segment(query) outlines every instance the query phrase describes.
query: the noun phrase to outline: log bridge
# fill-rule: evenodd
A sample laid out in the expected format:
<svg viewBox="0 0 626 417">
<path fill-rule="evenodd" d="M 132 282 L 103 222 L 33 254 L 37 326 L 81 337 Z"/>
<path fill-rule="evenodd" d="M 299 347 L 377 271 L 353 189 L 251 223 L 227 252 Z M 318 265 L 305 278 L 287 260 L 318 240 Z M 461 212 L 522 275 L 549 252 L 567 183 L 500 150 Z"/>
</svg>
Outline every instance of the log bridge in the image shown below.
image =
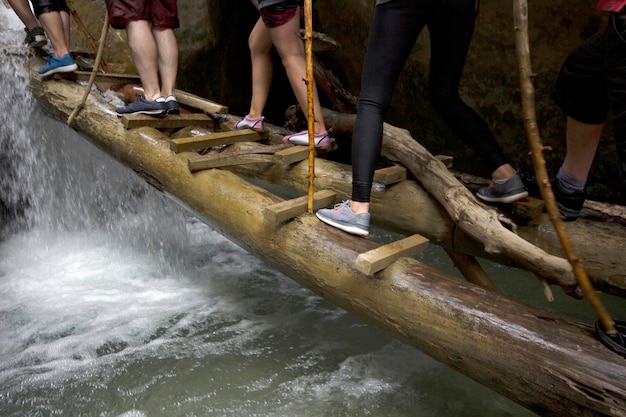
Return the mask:
<svg viewBox="0 0 626 417">
<path fill-rule="evenodd" d="M 418 203 L 411 211 L 421 211 L 425 218 L 417 221 L 417 225 L 436 218 L 443 219 L 425 234 L 411 233 L 404 239 L 382 246 L 370 240 L 352 236 L 323 224 L 312 214 L 306 212 L 306 200 L 302 197 L 286 200 L 251 181 L 289 173 L 291 184 L 306 180 L 301 161 L 304 148 L 282 143 L 280 127 L 263 135 L 250 131 L 233 132 L 237 117 L 226 114 L 228 108 L 177 90 L 180 105 L 194 107 L 193 112 L 159 119 L 141 116 L 118 118 L 112 105 L 93 91 L 72 126 L 100 148 L 134 170 L 157 190 L 169 196 L 228 238 L 310 290 L 393 336 L 542 416 L 626 416 L 626 367 L 623 358 L 601 345 L 590 325 L 565 320 L 501 295 L 496 291 L 449 276 L 409 257 L 426 247 L 429 240 L 445 246 L 451 238 L 442 236 L 455 227 L 454 216 L 446 216 L 446 210 L 429 200 L 425 191 L 400 167 L 378 171 L 376 181 L 384 186 L 373 206 L 400 201 L 394 190 Z M 73 81 L 61 79 L 43 80 L 33 73 L 30 81 L 35 96 L 52 110 L 56 118 L 67 119 L 83 94 L 83 88 Z M 332 205 L 339 196 L 348 194 L 351 180 L 346 166 L 340 170 L 317 154 L 315 208 Z M 565 266 L 559 286 L 570 289 L 571 279 Z M 468 238 L 462 246 L 478 252 L 480 247 Z M 373 212 L 373 222 L 381 220 L 379 209 Z M 498 256 L 484 245 L 482 254 Z M 551 276 L 544 271 L 537 275 Z"/>
</svg>

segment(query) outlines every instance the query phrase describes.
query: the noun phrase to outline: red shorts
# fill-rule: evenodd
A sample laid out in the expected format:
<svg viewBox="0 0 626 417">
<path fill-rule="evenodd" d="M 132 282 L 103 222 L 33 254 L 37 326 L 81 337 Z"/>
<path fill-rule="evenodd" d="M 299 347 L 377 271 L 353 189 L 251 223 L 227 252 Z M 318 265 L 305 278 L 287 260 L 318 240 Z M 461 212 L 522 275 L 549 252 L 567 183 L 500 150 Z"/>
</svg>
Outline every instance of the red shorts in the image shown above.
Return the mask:
<svg viewBox="0 0 626 417">
<path fill-rule="evenodd" d="M 177 12 L 177 0 L 106 0 L 107 9 L 111 26 L 116 29 L 124 29 L 130 21 L 144 20 L 151 22 L 154 27 L 175 29 L 179 27 L 179 22 Z"/>
<path fill-rule="evenodd" d="M 260 14 L 261 12 L 261 17 L 266 27 L 271 28 L 279 27 L 288 22 L 300 11 L 301 7 L 297 0 L 292 0 L 260 8 Z"/>
</svg>

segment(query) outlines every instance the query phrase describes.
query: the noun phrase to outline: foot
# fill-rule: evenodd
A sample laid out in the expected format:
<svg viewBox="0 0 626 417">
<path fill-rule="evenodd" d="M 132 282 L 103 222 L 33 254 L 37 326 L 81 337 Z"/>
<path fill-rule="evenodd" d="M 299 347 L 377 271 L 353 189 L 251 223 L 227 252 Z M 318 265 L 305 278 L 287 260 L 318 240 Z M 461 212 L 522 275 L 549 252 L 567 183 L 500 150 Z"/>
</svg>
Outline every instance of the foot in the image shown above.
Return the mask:
<svg viewBox="0 0 626 417">
<path fill-rule="evenodd" d="M 263 116 L 256 118 L 250 118 L 247 116 L 235 124 L 235 128 L 239 130 L 240 129 L 244 129 L 248 128 L 258 132 L 264 132 L 264 118 Z"/>
<path fill-rule="evenodd" d="M 316 216 L 323 222 L 349 233 L 364 237 L 369 235 L 369 231 L 370 213 L 361 213 L 357 214 L 353 213 L 350 207 L 350 201 L 348 200 L 334 206 L 334 209 L 321 209 L 316 212 Z"/>
<path fill-rule="evenodd" d="M 556 201 L 557 206 L 562 216 L 564 221 L 575 221 L 580 215 L 586 196 L 586 192 L 567 192 L 563 191 L 559 184 L 559 181 L 555 179 L 551 184 L 553 193 Z"/>
<path fill-rule="evenodd" d="M 44 30 L 41 26 L 37 26 L 30 30 L 24 28 L 25 33 L 26 31 L 26 36 L 24 40 L 24 44 L 31 48 L 40 48 L 46 45 L 47 41 Z"/>
<path fill-rule="evenodd" d="M 51 54 L 47 62 L 43 66 L 38 69 L 38 74 L 44 77 L 51 75 L 55 73 L 64 72 L 71 72 L 77 70 L 77 65 L 69 53 L 59 58 Z"/>
<path fill-rule="evenodd" d="M 176 99 L 173 95 L 171 95 L 166 98 L 165 99 L 166 109 L 166 113 L 169 114 L 180 114 L 180 108 L 178 103 Z"/>
<path fill-rule="evenodd" d="M 559 167 L 548 169 L 548 174 L 552 189 L 557 205 L 564 221 L 575 221 L 580 215 L 586 196 L 586 192 L 565 192 L 560 186 L 556 177 L 559 169 Z M 533 197 L 541 198 L 541 196 L 534 171 L 524 170 L 520 168 L 518 174 Z"/>
<path fill-rule="evenodd" d="M 308 146 L 309 142 L 309 136 L 308 129 L 294 134 L 283 137 L 283 141 L 291 143 L 297 145 L 303 145 Z M 330 135 L 328 131 L 322 132 L 324 133 L 314 135 L 314 141 L 315 147 L 320 148 L 325 148 L 329 146 L 334 140 Z"/>
<path fill-rule="evenodd" d="M 152 101 L 146 100 L 142 94 L 136 101 L 129 104 L 127 106 L 119 107 L 116 109 L 118 116 L 136 114 L 145 114 L 155 116 L 164 116 L 167 112 L 167 106 L 165 100 L 162 98 Z"/>
<path fill-rule="evenodd" d="M 517 200 L 527 197 L 528 193 L 521 179 L 517 174 L 508 179 L 503 183 L 492 182 L 491 186 L 482 188 L 478 190 L 477 195 L 478 198 L 484 201 L 494 203 L 511 203 Z"/>
</svg>

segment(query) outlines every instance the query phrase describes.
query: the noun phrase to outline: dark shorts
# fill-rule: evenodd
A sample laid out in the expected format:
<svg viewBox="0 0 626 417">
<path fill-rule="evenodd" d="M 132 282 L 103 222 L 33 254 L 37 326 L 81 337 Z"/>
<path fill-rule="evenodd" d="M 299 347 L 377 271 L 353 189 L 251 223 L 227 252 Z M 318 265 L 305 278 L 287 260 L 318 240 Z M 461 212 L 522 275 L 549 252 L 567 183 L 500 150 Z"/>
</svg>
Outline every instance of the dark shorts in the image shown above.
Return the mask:
<svg viewBox="0 0 626 417">
<path fill-rule="evenodd" d="M 299 11 L 302 4 L 299 0 L 289 0 L 276 4 L 262 7 L 260 11 L 262 19 L 267 28 L 272 28 L 278 27 L 290 21 Z"/>
<path fill-rule="evenodd" d="M 177 11 L 177 0 L 106 0 L 109 19 L 111 26 L 116 29 L 124 29 L 130 21 L 145 20 L 151 22 L 152 26 L 162 28 L 174 29 L 179 27 L 179 23 Z"/>
<path fill-rule="evenodd" d="M 561 108 L 569 117 L 584 123 L 597 125 L 605 122 L 609 111 L 609 101 L 607 91 L 605 67 L 605 62 L 607 50 L 606 33 L 598 33 L 579 45 L 575 50 L 571 52 L 562 66 L 552 93 L 552 98 L 555 104 Z"/>
<path fill-rule="evenodd" d="M 44 13 L 65 11 L 65 12 L 69 13 L 69 10 L 66 4 L 65 0 L 32 0 L 31 2 L 33 6 L 34 13 L 36 17 Z"/>
</svg>

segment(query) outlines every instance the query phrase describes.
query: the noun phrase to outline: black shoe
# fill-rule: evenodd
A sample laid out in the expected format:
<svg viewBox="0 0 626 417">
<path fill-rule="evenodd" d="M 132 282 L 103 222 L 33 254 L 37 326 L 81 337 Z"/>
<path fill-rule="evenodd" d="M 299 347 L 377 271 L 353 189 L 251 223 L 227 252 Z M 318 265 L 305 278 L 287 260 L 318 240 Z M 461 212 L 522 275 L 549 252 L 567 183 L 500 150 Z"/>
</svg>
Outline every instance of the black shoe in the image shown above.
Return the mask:
<svg viewBox="0 0 626 417">
<path fill-rule="evenodd" d="M 555 200 L 564 221 L 575 221 L 579 216 L 586 198 L 586 192 L 580 192 L 570 193 L 562 190 L 559 185 L 556 176 L 560 167 L 547 170 Z M 521 168 L 517 172 L 527 189 L 530 195 L 537 198 L 542 198 L 539 189 L 534 171 L 531 171 Z"/>
<path fill-rule="evenodd" d="M 165 102 L 167 110 L 167 114 L 180 114 L 180 110 L 179 105 L 175 97 L 173 96 L 168 96 L 165 100 Z"/>
<path fill-rule="evenodd" d="M 557 180 L 553 180 L 552 183 L 552 190 L 558 207 L 564 221 L 574 221 L 579 217 L 587 194 L 584 191 L 571 193 L 566 192 L 561 189 Z"/>
</svg>

